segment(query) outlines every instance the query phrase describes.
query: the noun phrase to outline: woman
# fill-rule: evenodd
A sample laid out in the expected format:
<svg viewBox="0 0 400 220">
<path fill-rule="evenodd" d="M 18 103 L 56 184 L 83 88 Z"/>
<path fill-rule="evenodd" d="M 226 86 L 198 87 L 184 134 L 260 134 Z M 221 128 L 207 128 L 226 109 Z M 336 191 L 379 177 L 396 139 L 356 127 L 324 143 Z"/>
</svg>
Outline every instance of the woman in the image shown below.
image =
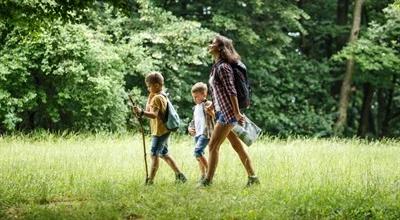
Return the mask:
<svg viewBox="0 0 400 220">
<path fill-rule="evenodd" d="M 209 168 L 207 172 L 206 178 L 201 181 L 200 186 L 206 186 L 211 184 L 218 163 L 220 146 L 227 137 L 232 146 L 239 156 L 241 161 L 247 172 L 248 176 L 247 186 L 250 186 L 254 184 L 259 184 L 259 180 L 255 173 L 249 156 L 244 148 L 243 144 L 239 139 L 232 131 L 232 129 L 236 123 L 242 124 L 244 121 L 244 115 L 240 112 L 236 90 L 234 84 L 234 73 L 231 65 L 241 62 L 239 54 L 236 51 L 233 46 L 232 40 L 226 37 L 219 35 L 217 35 L 208 47 L 209 53 L 213 56 L 214 62 L 210 75 L 210 79 L 209 81 L 213 105 L 209 107 L 208 111 L 214 110 L 216 113 L 216 118 L 217 122 L 209 143 Z"/>
</svg>

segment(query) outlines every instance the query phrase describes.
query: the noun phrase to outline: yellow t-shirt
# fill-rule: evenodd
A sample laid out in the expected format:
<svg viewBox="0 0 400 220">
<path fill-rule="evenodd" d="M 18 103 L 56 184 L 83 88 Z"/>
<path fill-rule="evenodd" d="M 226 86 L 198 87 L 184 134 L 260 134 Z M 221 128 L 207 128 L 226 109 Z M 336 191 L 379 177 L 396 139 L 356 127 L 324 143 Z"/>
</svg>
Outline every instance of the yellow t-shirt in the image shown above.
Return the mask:
<svg viewBox="0 0 400 220">
<path fill-rule="evenodd" d="M 154 109 L 156 108 L 159 109 L 158 116 L 154 119 L 150 119 L 150 122 L 151 134 L 155 136 L 161 136 L 169 132 L 165 125 L 163 121 L 163 119 L 165 116 L 167 106 L 167 102 L 166 98 L 162 95 L 160 94 L 156 94 L 151 98 L 150 103 L 150 107 Z"/>
</svg>

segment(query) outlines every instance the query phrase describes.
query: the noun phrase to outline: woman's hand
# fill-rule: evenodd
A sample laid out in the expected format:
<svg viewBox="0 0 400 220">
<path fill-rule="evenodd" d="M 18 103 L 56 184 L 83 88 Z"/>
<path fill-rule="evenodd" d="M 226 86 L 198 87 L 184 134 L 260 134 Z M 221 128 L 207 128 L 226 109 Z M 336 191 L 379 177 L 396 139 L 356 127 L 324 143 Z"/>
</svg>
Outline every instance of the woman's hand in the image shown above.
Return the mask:
<svg viewBox="0 0 400 220">
<path fill-rule="evenodd" d="M 235 117 L 238 122 L 240 125 L 244 125 L 245 119 L 244 115 L 239 112 L 235 114 Z"/>
</svg>

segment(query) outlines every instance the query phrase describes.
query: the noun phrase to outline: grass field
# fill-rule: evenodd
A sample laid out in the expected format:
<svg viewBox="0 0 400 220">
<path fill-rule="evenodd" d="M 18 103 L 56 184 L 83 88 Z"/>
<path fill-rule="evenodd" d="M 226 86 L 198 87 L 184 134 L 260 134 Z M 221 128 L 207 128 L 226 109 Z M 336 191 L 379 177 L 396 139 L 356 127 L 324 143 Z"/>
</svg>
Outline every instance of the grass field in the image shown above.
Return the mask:
<svg viewBox="0 0 400 220">
<path fill-rule="evenodd" d="M 47 135 L 30 137 L 22 136 L 0 137 L 0 219 L 400 219 L 400 141 L 367 142 L 358 140 L 319 139 L 294 139 L 282 140 L 265 138 L 248 149 L 262 185 L 246 189 L 245 185 L 247 178 L 244 169 L 232 148 L 226 143 L 222 146 L 220 163 L 212 187 L 197 190 L 196 185 L 199 175 L 197 164 L 192 154 L 192 140 L 188 137 L 173 136 L 170 143 L 170 152 L 189 179 L 185 185 L 175 185 L 173 172 L 162 162 L 154 186 L 144 187 L 144 167 L 141 140 L 140 136 L 81 135 L 62 137 Z"/>
</svg>

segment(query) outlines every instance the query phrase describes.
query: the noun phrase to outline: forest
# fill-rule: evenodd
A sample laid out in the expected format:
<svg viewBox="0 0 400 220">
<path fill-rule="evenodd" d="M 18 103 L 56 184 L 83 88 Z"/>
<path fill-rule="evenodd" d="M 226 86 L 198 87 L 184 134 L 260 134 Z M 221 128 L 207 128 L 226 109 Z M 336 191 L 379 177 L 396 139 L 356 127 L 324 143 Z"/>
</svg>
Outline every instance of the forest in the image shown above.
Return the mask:
<svg viewBox="0 0 400 220">
<path fill-rule="evenodd" d="M 252 92 L 252 105 L 244 112 L 269 135 L 281 137 L 295 136 L 318 137 L 328 137 L 333 136 L 371 138 L 400 137 L 400 1 L 378 0 L 318 0 L 276 1 L 249 0 L 245 1 L 221 0 L 217 1 L 207 0 L 198 1 L 186 0 L 89 0 L 85 1 L 37 0 L 0 0 L 0 134 L 25 133 L 43 130 L 53 132 L 117 132 L 135 131 L 137 122 L 131 116 L 127 97 L 130 93 L 138 103 L 145 106 L 147 93 L 143 78 L 149 71 L 161 71 L 165 77 L 165 87 L 184 122 L 180 131 L 185 132 L 188 123 L 191 119 L 193 102 L 190 92 L 191 85 L 199 81 L 207 82 L 212 63 L 211 57 L 207 52 L 207 46 L 216 34 L 222 34 L 232 39 L 237 50 L 248 68 Z"/>
</svg>

